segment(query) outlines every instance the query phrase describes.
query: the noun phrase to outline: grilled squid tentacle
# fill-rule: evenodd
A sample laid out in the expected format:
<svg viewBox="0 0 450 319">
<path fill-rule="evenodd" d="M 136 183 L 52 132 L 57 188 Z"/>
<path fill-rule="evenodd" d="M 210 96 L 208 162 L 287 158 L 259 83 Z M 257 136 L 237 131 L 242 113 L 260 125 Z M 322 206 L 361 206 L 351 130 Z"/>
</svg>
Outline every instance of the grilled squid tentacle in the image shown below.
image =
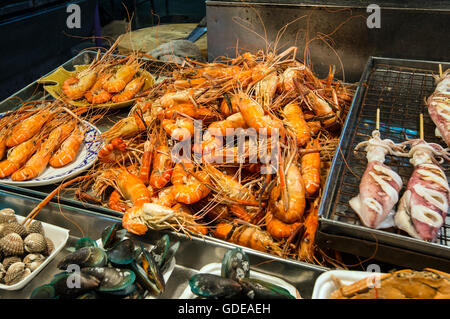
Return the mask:
<svg viewBox="0 0 450 319">
<path fill-rule="evenodd" d="M 399 207 L 395 217 L 395 223 L 397 227 L 406 232 L 412 237 L 432 242 L 436 241 L 438 233 L 444 222 L 448 211 L 450 196 L 450 190 L 446 176 L 442 169 L 438 165 L 433 155 L 438 155 L 445 158 L 448 157 L 447 151 L 443 149 L 438 149 L 435 144 L 430 144 L 426 143 L 422 140 L 414 140 L 410 153 L 412 157 L 410 161 L 415 167 L 412 175 L 407 185 L 407 189 L 401 199 Z"/>
<path fill-rule="evenodd" d="M 355 150 L 363 146 L 366 146 L 368 165 L 360 183 L 359 194 L 348 202 L 352 208 L 358 215 L 365 226 L 378 229 L 392 227 L 394 224 L 393 217 L 395 213 L 393 209 L 399 198 L 399 191 L 403 185 L 401 177 L 389 167 L 384 164 L 386 154 L 403 155 L 403 146 L 399 145 L 388 139 L 381 140 L 379 131 L 375 130 L 372 134 L 372 139 L 358 144 Z"/>
</svg>

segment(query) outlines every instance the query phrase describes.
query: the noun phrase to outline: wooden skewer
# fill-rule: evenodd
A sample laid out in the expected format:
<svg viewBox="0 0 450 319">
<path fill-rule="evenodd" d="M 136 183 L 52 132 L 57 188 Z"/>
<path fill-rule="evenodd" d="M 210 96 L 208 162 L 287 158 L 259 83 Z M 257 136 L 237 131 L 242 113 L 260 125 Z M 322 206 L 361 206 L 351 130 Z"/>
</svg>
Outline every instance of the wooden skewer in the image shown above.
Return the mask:
<svg viewBox="0 0 450 319">
<path fill-rule="evenodd" d="M 424 140 L 423 124 L 423 115 L 424 114 L 420 113 L 420 139 L 423 140 Z"/>
<path fill-rule="evenodd" d="M 376 119 L 376 130 L 379 130 L 380 114 L 380 110 L 381 109 L 377 108 Z"/>
<path fill-rule="evenodd" d="M 439 64 L 439 73 L 441 78 L 443 73 L 442 70 L 442 66 L 443 65 Z"/>
</svg>

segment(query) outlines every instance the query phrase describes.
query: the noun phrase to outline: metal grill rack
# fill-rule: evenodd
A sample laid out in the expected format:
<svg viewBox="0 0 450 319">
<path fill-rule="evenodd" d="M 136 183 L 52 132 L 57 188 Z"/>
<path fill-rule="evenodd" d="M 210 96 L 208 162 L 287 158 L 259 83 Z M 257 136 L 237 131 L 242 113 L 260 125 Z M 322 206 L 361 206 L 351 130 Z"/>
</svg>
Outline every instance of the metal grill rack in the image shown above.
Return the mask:
<svg viewBox="0 0 450 319">
<path fill-rule="evenodd" d="M 426 141 L 440 144 L 446 146 L 444 141 L 435 136 L 435 125 L 431 119 L 426 108 L 425 99 L 432 94 L 435 89 L 435 80 L 433 76 L 439 73 L 438 62 L 432 62 L 377 58 L 371 57 L 363 74 L 349 115 L 347 119 L 341 139 L 340 148 L 336 153 L 326 187 L 320 210 L 322 231 L 341 234 L 415 251 L 436 256 L 450 258 L 450 215 L 446 219 L 444 225 L 441 229 L 436 243 L 429 243 L 409 237 L 409 235 L 395 228 L 380 230 L 374 230 L 362 225 L 358 216 L 349 205 L 349 200 L 359 193 L 359 183 L 367 165 L 366 153 L 363 148 L 354 153 L 354 149 L 357 144 L 370 138 L 372 131 L 376 129 L 376 118 L 377 108 L 380 108 L 380 131 L 382 139 L 390 139 L 397 143 L 403 141 L 407 138 L 412 139 L 419 138 L 419 115 L 423 113 L 424 123 L 424 137 Z M 387 155 L 385 163 L 401 176 L 404 184 L 400 194 L 401 196 L 413 171 L 413 166 L 409 163 L 409 159 Z M 444 162 L 443 167 L 449 179 L 450 165 Z M 441 63 L 444 70 L 450 67 L 449 63 Z"/>
</svg>

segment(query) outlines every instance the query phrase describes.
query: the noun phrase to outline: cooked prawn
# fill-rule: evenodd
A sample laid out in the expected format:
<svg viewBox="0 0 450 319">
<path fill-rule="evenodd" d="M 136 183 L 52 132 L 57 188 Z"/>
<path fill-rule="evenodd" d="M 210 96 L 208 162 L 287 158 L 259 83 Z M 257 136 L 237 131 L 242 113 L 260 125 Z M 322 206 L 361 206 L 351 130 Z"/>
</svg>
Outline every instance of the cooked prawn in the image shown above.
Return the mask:
<svg viewBox="0 0 450 319">
<path fill-rule="evenodd" d="M 109 92 L 102 88 L 108 78 L 112 75 L 108 74 L 104 74 L 100 76 L 99 76 L 92 88 L 87 91 L 84 96 L 89 103 L 98 104 L 106 103 L 106 102 L 110 100 L 112 96 Z"/>
<path fill-rule="evenodd" d="M 149 184 L 153 187 L 158 189 L 164 187 L 170 180 L 172 173 L 173 167 L 172 169 L 173 164 L 171 160 L 171 156 L 169 147 L 163 144 L 158 147 L 155 151 L 154 156 L 153 166 Z"/>
<path fill-rule="evenodd" d="M 61 146 L 51 158 L 50 157 L 49 163 L 51 167 L 58 168 L 63 167 L 74 161 L 78 153 L 85 136 L 85 130 L 79 127 L 78 126 L 62 144 Z"/>
<path fill-rule="evenodd" d="M 0 162 L 0 178 L 3 178 L 9 176 L 21 168 L 27 161 L 37 149 L 37 136 L 34 137 L 20 144 L 9 150 L 7 155 L 7 159 Z"/>
<path fill-rule="evenodd" d="M 318 152 L 308 153 L 303 155 L 301 159 L 301 170 L 302 176 L 304 183 L 306 192 L 308 196 L 313 196 L 317 192 L 320 187 L 320 168 L 321 164 L 320 153 L 318 150 Z M 315 149 L 319 150 L 319 146 L 318 139 L 310 141 L 307 145 L 306 150 Z"/>
<path fill-rule="evenodd" d="M 309 140 L 311 135 L 309 126 L 308 125 L 304 118 L 302 110 L 298 104 L 299 103 L 289 103 L 283 108 L 283 113 L 287 127 L 291 129 L 296 137 L 298 146 L 302 146 Z"/>
<path fill-rule="evenodd" d="M 134 98 L 134 97 L 141 89 L 145 83 L 145 77 L 141 76 L 139 76 L 128 83 L 125 87 L 123 91 L 118 94 L 117 94 L 112 97 L 112 101 L 116 103 L 121 102 L 128 101 Z"/>
<path fill-rule="evenodd" d="M 11 129 L 11 132 L 6 141 L 6 147 L 13 147 L 20 144 L 25 141 L 29 139 L 35 135 L 40 131 L 42 127 L 48 120 L 51 114 L 50 109 L 47 108 L 40 110 L 30 117 L 19 123 Z"/>
<path fill-rule="evenodd" d="M 122 91 L 125 87 L 133 78 L 140 68 L 139 64 L 135 58 L 131 58 L 127 63 L 122 65 L 117 69 L 113 75 L 106 80 L 103 86 L 104 89 L 110 93 L 117 93 Z"/>
<path fill-rule="evenodd" d="M 61 127 L 57 127 L 56 129 L 52 130 L 47 139 L 43 142 L 41 146 L 38 150 L 25 164 L 22 168 L 15 172 L 11 175 L 11 179 L 15 181 L 23 181 L 28 180 L 34 178 L 38 176 L 44 171 L 48 164 L 49 160 L 59 143 L 62 130 Z"/>
<path fill-rule="evenodd" d="M 63 93 L 71 100 L 76 100 L 81 99 L 90 88 L 95 84 L 97 77 L 97 72 L 91 69 L 81 72 L 76 76 L 71 77 L 64 81 L 62 88 Z"/>
</svg>

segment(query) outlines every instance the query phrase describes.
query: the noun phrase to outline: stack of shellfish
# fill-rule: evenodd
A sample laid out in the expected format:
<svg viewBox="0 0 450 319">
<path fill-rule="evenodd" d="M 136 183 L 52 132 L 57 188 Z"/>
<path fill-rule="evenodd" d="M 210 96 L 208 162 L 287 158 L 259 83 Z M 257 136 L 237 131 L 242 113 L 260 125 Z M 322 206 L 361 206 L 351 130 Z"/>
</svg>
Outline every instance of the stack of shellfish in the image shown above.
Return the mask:
<svg viewBox="0 0 450 319">
<path fill-rule="evenodd" d="M 0 211 L 0 283 L 8 285 L 14 285 L 22 280 L 41 265 L 54 249 L 54 244 L 45 234 L 41 221 L 34 221 L 27 227 L 18 222 L 14 210 L 9 208 L 5 208 Z"/>
</svg>

